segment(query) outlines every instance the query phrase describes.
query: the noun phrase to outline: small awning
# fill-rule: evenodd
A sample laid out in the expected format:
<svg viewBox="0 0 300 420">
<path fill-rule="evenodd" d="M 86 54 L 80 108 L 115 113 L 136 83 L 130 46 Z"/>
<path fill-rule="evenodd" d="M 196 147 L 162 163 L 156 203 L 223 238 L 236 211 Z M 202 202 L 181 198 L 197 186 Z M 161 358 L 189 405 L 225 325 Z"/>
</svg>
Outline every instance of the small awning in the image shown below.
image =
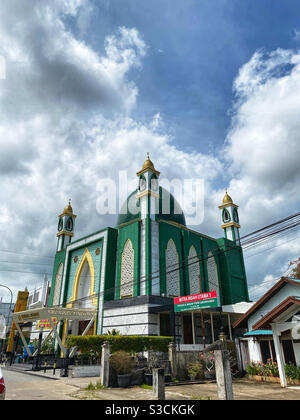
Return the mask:
<svg viewBox="0 0 300 420">
<path fill-rule="evenodd" d="M 96 314 L 96 310 L 92 308 L 79 309 L 73 308 L 51 307 L 44 307 L 42 308 L 33 309 L 20 312 L 13 313 L 13 320 L 19 324 L 21 323 L 32 322 L 43 319 L 56 318 L 58 321 L 67 319 L 70 320 L 88 320 L 92 318 Z"/>
<path fill-rule="evenodd" d="M 247 337 L 250 336 L 268 336 L 268 335 L 272 336 L 272 330 L 253 330 L 255 331 L 250 331 L 242 335 Z"/>
</svg>

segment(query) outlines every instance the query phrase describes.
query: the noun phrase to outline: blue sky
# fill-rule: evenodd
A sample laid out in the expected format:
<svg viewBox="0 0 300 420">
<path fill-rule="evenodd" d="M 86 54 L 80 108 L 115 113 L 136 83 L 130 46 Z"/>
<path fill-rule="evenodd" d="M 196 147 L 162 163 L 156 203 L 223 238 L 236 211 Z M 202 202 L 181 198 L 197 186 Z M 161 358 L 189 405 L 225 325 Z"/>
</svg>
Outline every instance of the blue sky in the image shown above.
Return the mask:
<svg viewBox="0 0 300 420">
<path fill-rule="evenodd" d="M 96 204 L 99 197 L 98 179 L 111 178 L 117 181 L 120 169 L 136 182 L 136 175 L 148 152 L 164 178 L 203 179 L 205 184 L 205 215 L 203 223 L 192 228 L 214 237 L 222 236 L 219 208 L 226 187 L 239 207 L 243 235 L 299 211 L 300 181 L 298 157 L 300 153 L 300 7 L 299 1 L 259 0 L 151 0 L 11 0 L 0 4 L 0 55 L 6 61 L 6 78 L 0 81 L 0 232 L 3 250 L 17 250 L 27 255 L 46 255 L 49 259 L 22 258 L 19 253 L 8 263 L 0 263 L 0 282 L 9 283 L 16 291 L 25 284 L 30 289 L 41 284 L 43 270 L 51 275 L 51 263 L 44 268 L 36 263 L 51 261 L 56 245 L 57 218 L 71 196 L 76 218 L 76 238 L 115 224 L 117 215 L 99 215 Z M 253 299 L 264 292 L 286 270 L 288 262 L 299 257 L 300 239 L 295 236 L 291 242 L 273 242 L 265 249 L 257 249 L 257 255 L 245 254 L 249 286 Z M 11 257 L 0 250 L 0 261 L 6 261 Z M 20 273 L 8 272 L 17 261 Z"/>
<path fill-rule="evenodd" d="M 102 52 L 103 40 L 107 34 L 115 32 L 119 26 L 134 27 L 141 33 L 148 47 L 148 53 L 143 64 L 143 71 L 133 76 L 139 88 L 139 96 L 134 114 L 137 119 L 149 119 L 154 113 L 159 112 L 174 134 L 176 144 L 182 148 L 193 148 L 204 153 L 208 148 L 214 150 L 223 144 L 230 122 L 230 111 L 233 99 L 232 84 L 240 67 L 251 58 L 252 54 L 258 49 L 293 48 L 299 46 L 299 41 L 294 36 L 294 29 L 300 28 L 299 21 L 300 16 L 299 1 L 263 0 L 259 1 L 247 0 L 195 0 L 177 1 L 171 0 L 157 1 L 131 0 L 111 1 L 101 0 L 94 2 L 96 9 L 91 24 L 86 34 L 86 38 L 96 50 Z"/>
</svg>

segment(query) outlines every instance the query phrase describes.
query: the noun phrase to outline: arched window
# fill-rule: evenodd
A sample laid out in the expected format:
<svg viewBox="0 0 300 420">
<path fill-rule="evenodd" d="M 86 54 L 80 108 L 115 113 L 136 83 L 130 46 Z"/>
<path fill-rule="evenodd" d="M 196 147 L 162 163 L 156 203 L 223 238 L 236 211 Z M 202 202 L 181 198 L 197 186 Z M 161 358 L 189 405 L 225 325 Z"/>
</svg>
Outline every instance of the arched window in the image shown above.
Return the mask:
<svg viewBox="0 0 300 420">
<path fill-rule="evenodd" d="M 200 293 L 201 289 L 201 284 L 199 258 L 198 258 L 196 250 L 194 246 L 191 246 L 190 248 L 188 262 L 189 280 L 190 290 L 190 294 L 196 294 Z"/>
<path fill-rule="evenodd" d="M 123 250 L 121 258 L 121 267 L 120 290 L 120 297 L 122 298 L 129 297 L 133 296 L 134 269 L 134 251 L 131 240 L 129 238 L 125 244 Z"/>
<path fill-rule="evenodd" d="M 89 299 L 86 299 L 90 296 L 91 282 L 91 272 L 89 264 L 87 260 L 85 260 L 81 270 L 79 279 L 78 283 L 77 296 L 77 304 L 76 306 L 80 308 L 85 308 L 89 306 Z"/>
<path fill-rule="evenodd" d="M 95 306 L 96 302 L 95 301 L 95 271 L 92 257 L 87 247 L 85 251 L 82 256 L 79 264 L 77 268 L 73 284 L 72 296 L 70 302 L 73 307 L 80 308 L 86 308 Z"/>
<path fill-rule="evenodd" d="M 72 231 L 73 229 L 73 221 L 71 217 L 69 217 L 66 224 L 66 228 L 68 231 Z"/>
<path fill-rule="evenodd" d="M 167 296 L 180 296 L 180 283 L 179 262 L 179 258 L 174 241 L 170 239 L 167 245 L 166 252 L 166 286 Z"/>
<path fill-rule="evenodd" d="M 60 293 L 61 286 L 62 282 L 63 270 L 63 264 L 61 263 L 58 268 L 56 275 L 55 282 L 54 290 L 53 301 L 52 305 L 55 306 L 59 305 Z"/>
<path fill-rule="evenodd" d="M 215 258 L 211 250 L 208 254 L 207 264 L 208 282 L 208 290 L 211 291 L 217 291 L 218 298 L 219 300 L 219 284 L 218 271 L 217 264 L 215 260 Z"/>
</svg>

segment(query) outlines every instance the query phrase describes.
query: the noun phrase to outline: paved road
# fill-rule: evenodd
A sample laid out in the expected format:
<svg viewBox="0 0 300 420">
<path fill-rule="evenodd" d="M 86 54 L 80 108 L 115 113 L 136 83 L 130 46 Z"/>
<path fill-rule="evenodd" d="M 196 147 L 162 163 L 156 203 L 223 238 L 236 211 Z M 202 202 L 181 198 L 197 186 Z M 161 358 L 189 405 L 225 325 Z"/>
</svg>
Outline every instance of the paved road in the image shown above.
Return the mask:
<svg viewBox="0 0 300 420">
<path fill-rule="evenodd" d="M 63 381 L 40 377 L 20 372 L 13 371 L 3 368 L 2 369 L 6 386 L 6 400 L 73 400 L 77 399 L 71 396 L 78 392 L 78 387 L 67 384 Z"/>
</svg>

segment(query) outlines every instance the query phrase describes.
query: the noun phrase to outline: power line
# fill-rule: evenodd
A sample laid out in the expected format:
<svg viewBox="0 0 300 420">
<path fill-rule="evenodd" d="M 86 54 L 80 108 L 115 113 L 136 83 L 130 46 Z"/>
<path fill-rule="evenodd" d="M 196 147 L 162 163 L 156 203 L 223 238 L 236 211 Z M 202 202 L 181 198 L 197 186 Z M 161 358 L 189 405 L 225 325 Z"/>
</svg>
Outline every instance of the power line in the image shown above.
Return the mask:
<svg viewBox="0 0 300 420">
<path fill-rule="evenodd" d="M 52 256 L 49 256 L 33 254 L 31 253 L 29 254 L 21 252 L 8 250 L 0 250 L 0 252 L 5 253 L 9 253 L 14 254 L 28 256 L 33 257 L 46 258 L 53 259 L 56 257 Z"/>
<path fill-rule="evenodd" d="M 252 247 L 256 246 L 276 235 L 280 236 L 284 236 L 286 231 L 291 230 L 295 230 L 299 228 L 300 221 L 299 217 L 300 213 L 295 214 L 251 233 L 241 238 L 241 245 L 245 251 Z M 189 266 L 219 255 L 222 252 L 228 252 L 233 249 L 238 249 L 239 247 L 235 244 L 234 246 L 223 249 L 219 246 L 211 251 L 213 255 L 205 258 L 200 259 L 200 256 L 205 254 L 203 252 L 194 256 L 183 259 L 180 262 L 167 266 L 166 269 L 173 267 L 175 268 L 164 273 L 166 275 Z M 153 272 L 148 276 L 141 276 L 131 281 L 107 290 L 104 293 L 110 292 L 119 288 L 130 285 L 134 287 L 137 283 L 141 284 L 144 278 L 144 282 L 152 281 L 152 285 L 157 285 L 153 281 L 157 278 L 161 277 L 159 270 Z M 14 272 L 39 275 L 47 274 L 51 277 L 51 273 L 41 273 L 18 270 L 0 270 L 6 272 Z M 185 264 L 185 261 L 192 260 L 196 260 L 189 264 Z M 6 252 L 17 253 L 13 251 L 0 251 L 1 252 Z M 23 255 L 29 255 L 22 253 L 18 253 Z M 157 277 L 153 275 L 159 273 Z M 280 227 L 281 223 L 285 226 Z M 44 257 L 47 258 L 55 258 L 53 257 Z M 279 229 L 275 227 L 279 225 Z M 267 231 L 267 234 L 262 232 Z M 88 275 L 84 277 L 90 277 Z"/>
</svg>

